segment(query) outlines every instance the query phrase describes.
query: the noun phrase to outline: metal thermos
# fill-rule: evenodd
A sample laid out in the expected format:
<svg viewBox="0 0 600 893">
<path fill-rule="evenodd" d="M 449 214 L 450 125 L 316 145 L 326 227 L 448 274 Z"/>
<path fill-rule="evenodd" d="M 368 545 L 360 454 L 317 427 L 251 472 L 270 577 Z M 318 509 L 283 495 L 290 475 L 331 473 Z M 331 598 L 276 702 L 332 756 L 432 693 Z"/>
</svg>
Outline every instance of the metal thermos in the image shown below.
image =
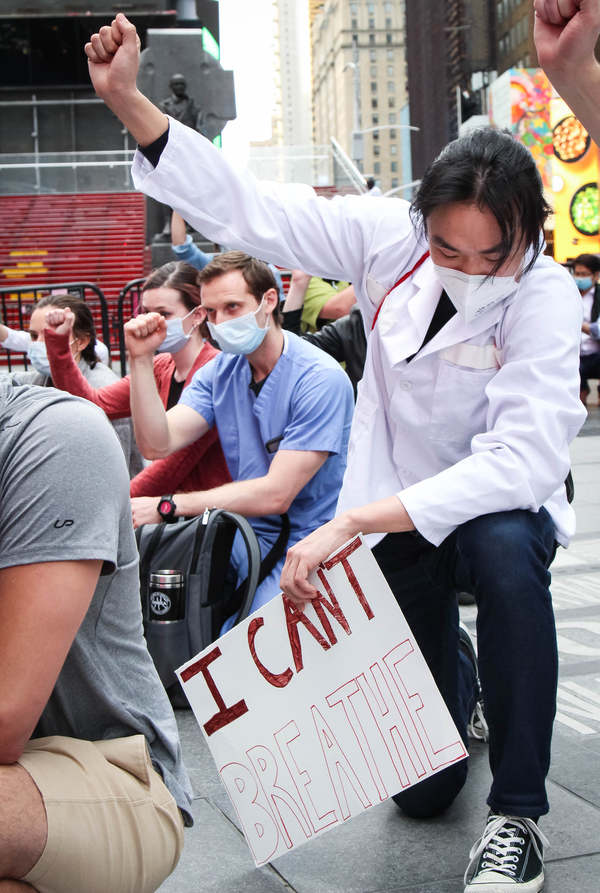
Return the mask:
<svg viewBox="0 0 600 893">
<path fill-rule="evenodd" d="M 153 622 L 164 623 L 169 623 L 181 620 L 185 617 L 185 581 L 184 574 L 180 571 L 172 569 L 166 569 L 150 573 L 149 582 L 148 605 L 148 619 Z"/>
</svg>

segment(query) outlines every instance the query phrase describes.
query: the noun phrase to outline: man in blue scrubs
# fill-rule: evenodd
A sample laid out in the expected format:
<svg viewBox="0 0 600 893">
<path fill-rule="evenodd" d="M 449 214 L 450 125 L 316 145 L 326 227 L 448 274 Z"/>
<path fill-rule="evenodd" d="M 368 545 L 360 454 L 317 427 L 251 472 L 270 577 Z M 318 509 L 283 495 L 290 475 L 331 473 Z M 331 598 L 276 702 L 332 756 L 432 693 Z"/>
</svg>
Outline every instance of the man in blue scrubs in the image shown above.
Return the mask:
<svg viewBox="0 0 600 893">
<path fill-rule="evenodd" d="M 280 515 L 287 512 L 290 522 L 290 546 L 333 517 L 346 463 L 346 454 L 353 407 L 353 392 L 347 376 L 333 358 L 280 327 L 276 284 L 269 266 L 238 251 L 218 255 L 199 274 L 202 301 L 211 334 L 223 352 L 197 372 L 178 404 L 166 413 L 159 398 L 152 369 L 152 356 L 164 337 L 167 325 L 159 314 L 143 314 L 125 325 L 126 341 L 130 357 L 132 409 L 138 443 L 147 458 L 160 458 L 194 441 L 216 424 L 233 482 L 207 491 L 175 494 L 158 502 L 163 516 L 193 516 L 215 506 L 247 515 L 258 537 L 264 558 L 281 530 Z M 283 556 L 256 591 L 253 611 L 278 593 Z M 160 522 L 156 499 L 138 500 L 134 520 L 135 524 Z M 236 542 L 231 558 L 240 580 L 246 576 L 246 550 Z"/>
</svg>

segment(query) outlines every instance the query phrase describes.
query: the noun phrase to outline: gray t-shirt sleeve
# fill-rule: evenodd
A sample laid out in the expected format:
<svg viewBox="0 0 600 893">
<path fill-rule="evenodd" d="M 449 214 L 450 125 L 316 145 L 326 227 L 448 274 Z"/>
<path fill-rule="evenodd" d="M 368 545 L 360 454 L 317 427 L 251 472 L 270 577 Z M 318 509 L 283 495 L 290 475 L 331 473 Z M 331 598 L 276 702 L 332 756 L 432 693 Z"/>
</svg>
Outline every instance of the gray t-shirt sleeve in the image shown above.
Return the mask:
<svg viewBox="0 0 600 893">
<path fill-rule="evenodd" d="M 105 562 L 103 573 L 111 572 L 116 565 L 118 540 L 119 493 L 128 481 L 122 453 L 116 435 L 102 412 L 88 402 L 58 399 L 54 402 L 43 401 L 36 406 L 27 400 L 17 406 L 3 435 L 4 441 L 0 450 L 0 568 L 46 561 L 100 559 Z M 110 486 L 107 486 L 107 472 L 110 472 Z"/>
</svg>

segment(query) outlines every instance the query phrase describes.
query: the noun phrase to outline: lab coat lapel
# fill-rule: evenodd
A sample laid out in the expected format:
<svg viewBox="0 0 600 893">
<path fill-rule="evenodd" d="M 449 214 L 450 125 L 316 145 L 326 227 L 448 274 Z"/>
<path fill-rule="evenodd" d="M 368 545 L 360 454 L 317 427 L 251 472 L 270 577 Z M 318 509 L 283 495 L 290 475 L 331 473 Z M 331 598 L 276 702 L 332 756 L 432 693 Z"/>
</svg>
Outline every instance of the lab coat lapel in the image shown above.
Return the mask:
<svg viewBox="0 0 600 893">
<path fill-rule="evenodd" d="M 470 323 L 466 324 L 457 312 L 440 331 L 424 346 L 415 359 L 421 358 L 455 344 L 464 342 L 493 327 L 502 317 L 508 301 L 502 301 Z"/>
<path fill-rule="evenodd" d="M 424 270 L 431 264 L 427 260 L 422 267 L 412 276 L 410 282 L 404 283 L 392 291 L 386 298 L 376 324 L 383 351 L 390 366 L 395 367 L 404 362 L 407 357 L 413 355 L 422 343 L 441 294 L 441 284 L 430 274 L 424 276 Z"/>
</svg>

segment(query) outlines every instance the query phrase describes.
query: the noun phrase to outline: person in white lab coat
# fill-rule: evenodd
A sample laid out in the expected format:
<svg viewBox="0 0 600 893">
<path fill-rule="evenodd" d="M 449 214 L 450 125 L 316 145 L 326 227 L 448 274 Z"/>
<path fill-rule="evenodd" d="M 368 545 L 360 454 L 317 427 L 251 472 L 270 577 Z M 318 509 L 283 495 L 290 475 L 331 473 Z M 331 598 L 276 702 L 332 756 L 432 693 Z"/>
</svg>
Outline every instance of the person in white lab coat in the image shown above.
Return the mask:
<svg viewBox="0 0 600 893">
<path fill-rule="evenodd" d="M 316 594 L 306 575 L 333 551 L 361 530 L 367 537 L 422 650 L 463 738 L 473 699 L 473 669 L 459 657 L 456 589 L 470 589 L 477 597 L 480 671 L 490 736 L 490 760 L 493 776 L 486 829 L 471 853 L 472 872 L 465 891 L 540 890 L 543 884 L 543 837 L 536 820 L 548 811 L 545 786 L 555 705 L 557 654 L 548 572 L 558 543 L 567 546 L 575 520 L 564 489 L 570 463 L 568 446 L 586 417 L 579 398 L 578 357 L 582 302 L 570 275 L 542 253 L 542 228 L 547 212 L 538 173 L 529 152 L 507 134 L 483 129 L 450 144 L 427 171 L 412 207 L 397 198 L 366 203 L 359 195 L 323 200 L 308 187 L 263 184 L 233 170 L 219 151 L 195 132 L 167 118 L 135 88 L 139 44 L 134 28 L 121 13 L 85 45 L 94 88 L 140 143 L 132 174 L 139 189 L 173 207 L 208 237 L 287 267 L 352 281 L 369 336 L 364 379 L 360 384 L 345 476 L 336 517 L 289 550 L 281 581 L 283 590 L 299 605 Z M 397 795 L 396 802 L 408 815 L 426 817 L 445 810 L 465 782 L 465 760 Z"/>
</svg>

